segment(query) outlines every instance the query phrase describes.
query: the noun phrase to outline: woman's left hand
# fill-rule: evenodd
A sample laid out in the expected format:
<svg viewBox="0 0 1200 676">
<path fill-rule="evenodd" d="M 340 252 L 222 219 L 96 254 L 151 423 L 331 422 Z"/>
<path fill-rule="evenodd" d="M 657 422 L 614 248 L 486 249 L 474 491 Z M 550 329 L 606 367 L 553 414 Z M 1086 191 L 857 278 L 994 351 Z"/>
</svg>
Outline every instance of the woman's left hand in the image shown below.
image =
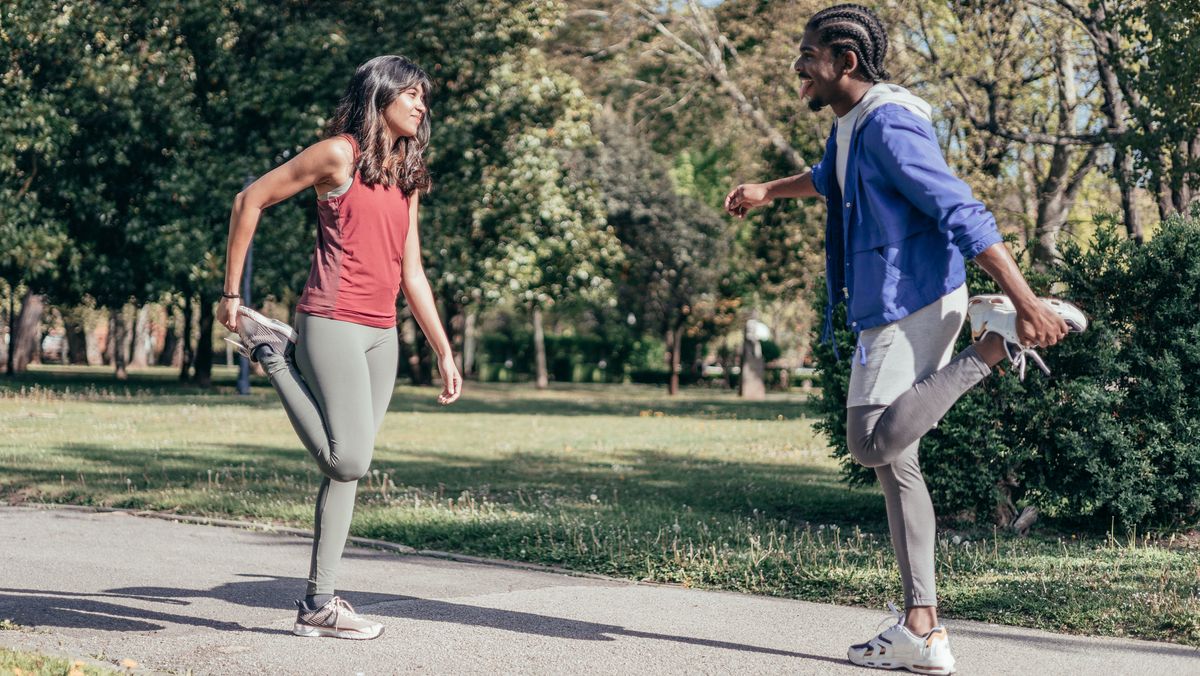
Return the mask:
<svg viewBox="0 0 1200 676">
<path fill-rule="evenodd" d="M 462 379 L 452 353 L 448 353 L 439 359 L 438 366 L 444 385 L 444 389 L 438 397 L 438 403 L 442 405 L 449 405 L 458 399 L 461 394 L 462 386 Z"/>
</svg>

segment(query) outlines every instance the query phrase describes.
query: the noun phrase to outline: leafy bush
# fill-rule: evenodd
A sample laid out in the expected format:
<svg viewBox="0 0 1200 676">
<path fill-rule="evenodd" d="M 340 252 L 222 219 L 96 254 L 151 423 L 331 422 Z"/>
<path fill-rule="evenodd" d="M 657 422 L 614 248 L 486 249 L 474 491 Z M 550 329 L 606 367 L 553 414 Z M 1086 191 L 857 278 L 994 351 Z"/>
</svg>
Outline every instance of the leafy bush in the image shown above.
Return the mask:
<svg viewBox="0 0 1200 676">
<path fill-rule="evenodd" d="M 1200 208 L 1190 216 L 1168 219 L 1153 239 L 1141 246 L 1122 238 L 1112 222 L 1104 220 L 1087 250 L 1069 243 L 1064 248 L 1064 263 L 1052 279 L 1030 280 L 1043 295 L 1050 281 L 1061 283 L 1060 296 L 1081 306 L 1092 320 L 1088 331 L 1042 353 L 1053 375 L 1032 371 L 1023 383 L 1001 368 L 960 400 L 938 427 L 923 438 L 920 453 L 927 484 L 941 513 L 1006 523 L 1019 505 L 1032 504 L 1050 516 L 1088 519 L 1107 527 L 1111 516 L 1125 525 L 1189 526 L 1200 520 L 1200 325 L 1196 321 L 1200 304 Z M 813 354 L 822 373 L 821 428 L 828 434 L 850 484 L 870 483 L 875 473 L 859 466 L 848 456 L 844 436 L 846 391 L 850 361 L 835 361 L 830 345 L 817 345 Z M 970 268 L 971 293 L 991 292 L 996 288 L 975 265 Z M 840 327 L 835 334 L 841 355 L 852 355 L 854 336 Z M 834 326 L 844 327 L 844 307 L 837 307 Z M 969 337 L 964 330 L 958 348 L 965 347 Z"/>
</svg>

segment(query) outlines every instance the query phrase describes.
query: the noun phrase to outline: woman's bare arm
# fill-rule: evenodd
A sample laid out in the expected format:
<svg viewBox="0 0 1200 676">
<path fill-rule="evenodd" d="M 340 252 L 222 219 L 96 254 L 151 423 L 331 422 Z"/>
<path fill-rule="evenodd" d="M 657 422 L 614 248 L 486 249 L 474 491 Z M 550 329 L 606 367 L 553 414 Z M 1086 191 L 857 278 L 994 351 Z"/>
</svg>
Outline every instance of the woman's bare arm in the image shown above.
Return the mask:
<svg viewBox="0 0 1200 676">
<path fill-rule="evenodd" d="M 353 149 L 347 140 L 335 137 L 312 145 L 290 160 L 259 178 L 236 196 L 231 214 L 226 256 L 226 271 L 223 290 L 227 294 L 238 294 L 247 250 L 252 239 L 263 210 L 310 187 L 331 189 L 344 183 L 353 173 Z M 238 299 L 222 299 L 218 312 L 218 322 L 235 331 Z"/>
<path fill-rule="evenodd" d="M 406 238 L 402 263 L 402 289 L 410 310 L 428 341 L 438 355 L 438 368 L 444 382 L 444 389 L 438 400 L 443 404 L 449 404 L 456 400 L 461 392 L 461 377 L 455 364 L 451 346 L 440 319 L 432 292 L 423 266 L 418 225 L 419 207 L 419 194 L 414 192 L 410 201 L 409 227 Z"/>
</svg>

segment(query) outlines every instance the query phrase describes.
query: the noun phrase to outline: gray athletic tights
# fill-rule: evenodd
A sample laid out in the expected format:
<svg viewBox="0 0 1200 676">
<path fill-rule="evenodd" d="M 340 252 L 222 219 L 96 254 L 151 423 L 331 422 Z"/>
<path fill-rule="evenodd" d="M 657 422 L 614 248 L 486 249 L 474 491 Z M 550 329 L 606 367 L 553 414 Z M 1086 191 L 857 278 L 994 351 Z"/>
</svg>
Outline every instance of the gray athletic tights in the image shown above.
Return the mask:
<svg viewBox="0 0 1200 676">
<path fill-rule="evenodd" d="M 398 361 L 398 342 L 395 328 L 382 329 L 297 313 L 298 340 L 293 361 L 277 354 L 264 355 L 261 361 L 299 437 L 325 476 L 317 496 L 313 546 L 307 595 L 333 594 L 337 571 L 350 527 L 358 479 L 367 473 L 372 457 L 375 437 L 388 406 L 393 391 Z"/>
<path fill-rule="evenodd" d="M 891 536 L 902 578 L 906 607 L 937 605 L 934 573 L 935 517 L 931 499 L 919 467 L 918 447 L 921 437 L 935 426 L 961 396 L 990 373 L 990 368 L 971 346 L 955 357 L 949 364 L 916 383 L 887 406 L 878 405 L 856 406 L 847 409 L 847 441 L 850 452 L 861 465 L 874 468 L 884 493 Z"/>
</svg>

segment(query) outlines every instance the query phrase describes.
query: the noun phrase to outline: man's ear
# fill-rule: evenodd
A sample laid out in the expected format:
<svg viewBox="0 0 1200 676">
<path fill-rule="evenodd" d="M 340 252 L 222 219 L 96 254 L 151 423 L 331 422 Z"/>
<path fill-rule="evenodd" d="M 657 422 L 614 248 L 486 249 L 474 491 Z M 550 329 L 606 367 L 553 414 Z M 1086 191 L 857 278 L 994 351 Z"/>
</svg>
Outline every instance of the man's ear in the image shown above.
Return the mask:
<svg viewBox="0 0 1200 676">
<path fill-rule="evenodd" d="M 842 73 L 847 76 L 852 75 L 859 65 L 858 55 L 852 50 L 847 49 L 841 56 L 842 62 Z"/>
</svg>

